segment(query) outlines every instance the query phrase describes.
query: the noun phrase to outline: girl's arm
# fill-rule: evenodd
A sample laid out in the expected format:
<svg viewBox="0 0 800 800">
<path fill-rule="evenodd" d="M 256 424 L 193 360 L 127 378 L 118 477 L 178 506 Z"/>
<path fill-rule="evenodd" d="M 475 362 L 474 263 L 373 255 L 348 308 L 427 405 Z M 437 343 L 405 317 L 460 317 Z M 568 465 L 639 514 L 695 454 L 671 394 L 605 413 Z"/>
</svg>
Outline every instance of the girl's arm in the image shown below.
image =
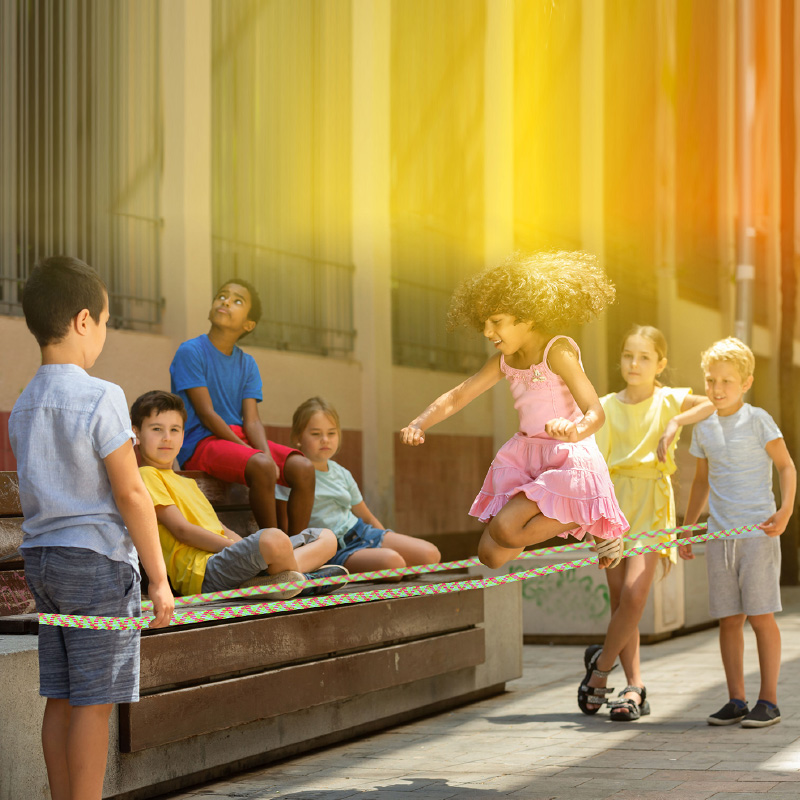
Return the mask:
<svg viewBox="0 0 800 800">
<path fill-rule="evenodd" d="M 679 430 L 683 426 L 701 421 L 711 416 L 715 408 L 707 397 L 688 394 L 681 405 L 681 412 L 668 422 L 657 446 L 657 459 L 662 462 L 666 461 L 668 450 Z"/>
<path fill-rule="evenodd" d="M 479 371 L 454 388 L 439 397 L 401 431 L 402 443 L 414 446 L 424 443 L 424 433 L 427 429 L 458 412 L 474 399 L 497 383 L 502 377 L 500 366 L 500 354 L 489 359 Z"/>
<path fill-rule="evenodd" d="M 773 537 L 781 535 L 785 530 L 794 508 L 796 485 L 796 470 L 783 438 L 777 438 L 767 443 L 765 449 L 778 470 L 781 494 L 781 506 L 768 520 L 759 526 L 767 535 Z"/>
<path fill-rule="evenodd" d="M 605 420 L 605 415 L 596 391 L 582 368 L 577 353 L 571 345 L 564 340 L 559 340 L 551 348 L 548 355 L 548 364 L 551 370 L 562 378 L 583 414 L 583 418 L 576 423 L 563 418 L 555 418 L 546 423 L 545 432 L 553 438 L 568 442 L 577 442 L 590 436 L 602 426 Z"/>
<path fill-rule="evenodd" d="M 377 529 L 386 530 L 385 526 L 378 519 L 369 509 L 364 501 L 352 506 L 352 512 L 358 517 L 366 523 Z"/>
<path fill-rule="evenodd" d="M 708 471 L 708 459 L 698 457 L 695 474 L 691 488 L 683 525 L 692 525 L 696 523 L 706 504 L 709 494 Z M 678 552 L 682 559 L 690 560 L 694 558 L 691 543 L 683 545 L 678 545 Z"/>
</svg>

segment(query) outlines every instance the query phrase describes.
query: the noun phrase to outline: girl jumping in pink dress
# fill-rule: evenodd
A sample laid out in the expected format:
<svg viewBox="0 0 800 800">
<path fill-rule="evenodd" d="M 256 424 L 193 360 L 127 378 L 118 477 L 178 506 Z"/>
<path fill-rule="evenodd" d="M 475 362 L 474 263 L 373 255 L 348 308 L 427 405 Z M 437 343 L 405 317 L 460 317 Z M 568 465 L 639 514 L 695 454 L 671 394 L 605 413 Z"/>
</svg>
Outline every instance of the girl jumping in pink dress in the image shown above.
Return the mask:
<svg viewBox="0 0 800 800">
<path fill-rule="evenodd" d="M 601 568 L 616 566 L 622 555 L 622 533 L 629 528 L 616 500 L 608 469 L 592 437 L 605 421 L 598 395 L 582 368 L 579 348 L 571 338 L 555 332 L 592 319 L 614 300 L 615 290 L 593 255 L 577 252 L 551 252 L 525 256 L 517 254 L 500 266 L 489 268 L 459 285 L 452 299 L 448 320 L 452 328 L 462 323 L 478 329 L 499 351 L 475 374 L 434 401 L 402 431 L 402 442 L 414 446 L 424 443 L 426 429 L 453 415 L 504 377 L 508 381 L 520 419 L 520 430 L 499 450 L 469 514 L 488 524 L 479 543 L 478 556 L 482 564 L 495 569 L 516 558 L 526 547 L 556 536 L 593 537 Z"/>
</svg>

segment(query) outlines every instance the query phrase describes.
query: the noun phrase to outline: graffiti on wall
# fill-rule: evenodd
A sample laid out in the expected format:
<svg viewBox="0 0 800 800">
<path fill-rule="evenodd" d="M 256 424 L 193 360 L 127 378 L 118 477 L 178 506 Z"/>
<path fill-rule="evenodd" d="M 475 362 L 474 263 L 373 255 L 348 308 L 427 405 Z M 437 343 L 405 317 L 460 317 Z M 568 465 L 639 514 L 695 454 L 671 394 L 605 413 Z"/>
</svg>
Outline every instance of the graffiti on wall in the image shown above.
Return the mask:
<svg viewBox="0 0 800 800">
<path fill-rule="evenodd" d="M 595 575 L 586 570 L 571 570 L 566 572 L 558 573 L 524 581 L 522 591 L 523 601 L 533 603 L 544 614 L 553 614 L 565 620 L 589 620 L 594 621 L 602 619 L 610 613 L 610 603 L 607 583 L 602 575 Z M 511 564 L 510 572 L 523 572 L 531 567 L 523 565 Z"/>
</svg>

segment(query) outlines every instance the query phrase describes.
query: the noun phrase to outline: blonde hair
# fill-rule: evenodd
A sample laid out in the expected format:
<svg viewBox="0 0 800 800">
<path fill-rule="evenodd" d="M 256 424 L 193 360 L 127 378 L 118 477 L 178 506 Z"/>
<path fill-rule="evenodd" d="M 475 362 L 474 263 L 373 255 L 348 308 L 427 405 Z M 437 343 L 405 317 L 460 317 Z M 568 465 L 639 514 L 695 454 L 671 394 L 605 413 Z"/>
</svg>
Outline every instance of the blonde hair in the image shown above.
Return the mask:
<svg viewBox="0 0 800 800">
<path fill-rule="evenodd" d="M 462 282 L 454 292 L 448 314 L 448 325 L 450 329 L 463 325 L 482 331 L 486 320 L 495 313 L 508 314 L 520 322 L 531 322 L 535 328 L 556 332 L 572 325 L 590 321 L 615 300 L 615 289 L 594 255 L 582 252 L 551 251 L 532 254 L 516 253 L 498 266 L 490 267 Z"/>
<path fill-rule="evenodd" d="M 339 416 L 335 408 L 327 401 L 323 398 L 316 396 L 305 400 L 294 412 L 292 421 L 291 436 L 292 442 L 297 443 L 305 430 L 314 414 L 318 412 L 324 413 L 333 423 L 339 436 L 339 450 L 342 440 L 342 434 Z"/>
<path fill-rule="evenodd" d="M 738 372 L 743 382 L 754 374 L 755 358 L 751 349 L 739 339 L 735 337 L 728 337 L 714 343 L 706 350 L 701 353 L 701 367 L 705 372 L 711 364 L 723 362 L 732 364 Z"/>
<path fill-rule="evenodd" d="M 624 352 L 625 346 L 628 340 L 632 336 L 640 336 L 646 339 L 651 343 L 659 361 L 667 358 L 667 353 L 668 347 L 666 339 L 662 331 L 653 326 L 634 324 L 626 333 L 622 340 L 622 345 L 620 353 Z M 660 386 L 664 385 L 657 379 L 655 385 Z"/>
</svg>

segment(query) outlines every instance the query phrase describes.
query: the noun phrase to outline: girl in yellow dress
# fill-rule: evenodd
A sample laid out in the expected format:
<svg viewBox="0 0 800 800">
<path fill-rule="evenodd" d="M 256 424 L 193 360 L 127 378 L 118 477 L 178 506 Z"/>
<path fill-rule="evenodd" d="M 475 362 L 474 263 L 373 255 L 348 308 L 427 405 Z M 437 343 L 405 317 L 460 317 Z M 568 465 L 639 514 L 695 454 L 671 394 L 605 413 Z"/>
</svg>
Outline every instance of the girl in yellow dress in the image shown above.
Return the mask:
<svg viewBox="0 0 800 800">
<path fill-rule="evenodd" d="M 625 540 L 625 550 L 635 550 L 647 545 L 669 540 L 671 536 L 635 538 L 637 533 L 676 527 L 674 495 L 670 477 L 676 470 L 674 455 L 680 427 L 708 417 L 714 410 L 708 398 L 691 395 L 691 388 L 664 387 L 657 379 L 667 366 L 665 337 L 658 329 L 648 326 L 634 326 L 624 338 L 620 367 L 626 386 L 621 392 L 607 395 L 600 399 L 606 418 L 605 424 L 595 435 L 597 443 L 608 464 L 619 505 L 630 523 L 630 530 Z M 624 558 L 618 569 L 607 572 L 612 614 L 604 644 L 587 647 L 584 660 L 587 672 L 578 694 L 579 706 L 584 713 L 595 714 L 606 701 L 606 677 L 619 656 L 628 684 L 619 694 L 620 699 L 609 703 L 611 720 L 630 721 L 650 713 L 640 667 L 638 627 L 659 560 L 663 558 L 667 570 L 675 559 L 674 547 L 659 553 L 645 553 Z"/>
</svg>

